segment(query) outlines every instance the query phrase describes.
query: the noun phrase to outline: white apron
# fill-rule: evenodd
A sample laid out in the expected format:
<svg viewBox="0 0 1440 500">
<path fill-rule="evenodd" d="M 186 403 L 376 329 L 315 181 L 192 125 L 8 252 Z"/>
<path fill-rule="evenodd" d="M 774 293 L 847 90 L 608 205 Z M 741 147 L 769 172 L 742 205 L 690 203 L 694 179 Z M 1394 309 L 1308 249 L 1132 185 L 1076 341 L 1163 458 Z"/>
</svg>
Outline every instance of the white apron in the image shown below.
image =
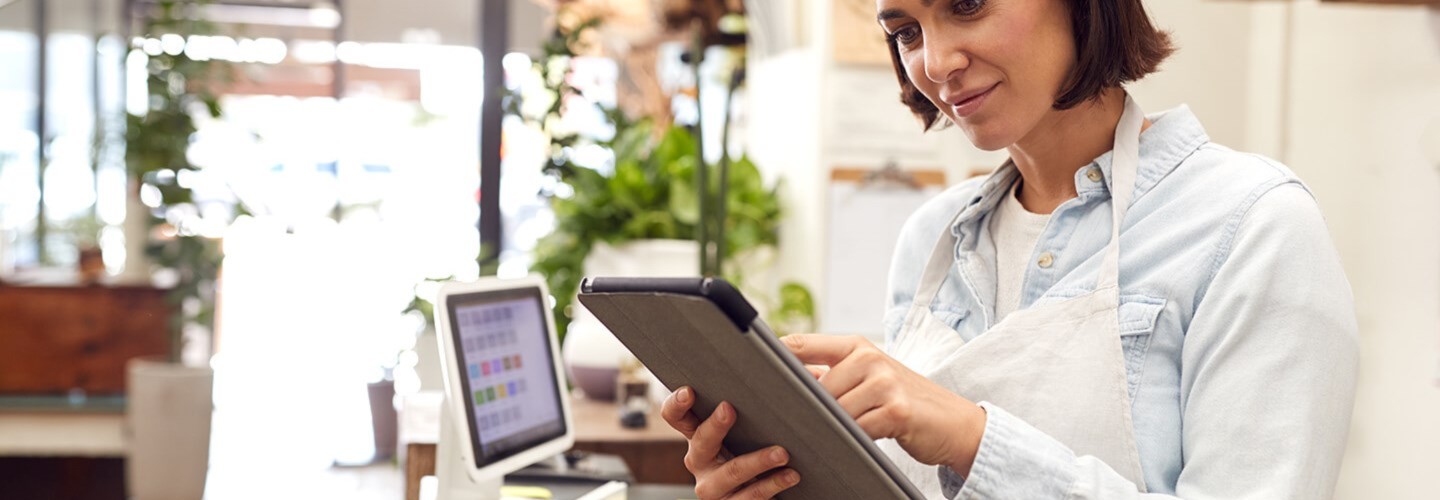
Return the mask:
<svg viewBox="0 0 1440 500">
<path fill-rule="evenodd" d="M 947 225 L 923 272 L 915 298 L 896 339 L 886 347 L 889 354 L 936 383 L 972 401 L 993 403 L 1064 443 L 1078 455 L 1093 455 L 1144 490 L 1144 483 L 1134 436 L 1118 317 L 1119 296 L 1118 283 L 1119 229 L 1131 200 L 1138 161 L 1138 138 L 1144 117 L 1138 106 L 1127 96 L 1125 110 L 1116 129 L 1111 177 L 1112 211 L 1112 237 L 1105 251 L 1095 291 L 1086 295 L 1016 311 L 969 343 L 931 314 L 930 306 L 954 263 L 955 236 Z M 921 464 L 909 456 L 894 440 L 883 440 L 879 446 L 927 498 L 943 498 L 936 466 Z"/>
</svg>

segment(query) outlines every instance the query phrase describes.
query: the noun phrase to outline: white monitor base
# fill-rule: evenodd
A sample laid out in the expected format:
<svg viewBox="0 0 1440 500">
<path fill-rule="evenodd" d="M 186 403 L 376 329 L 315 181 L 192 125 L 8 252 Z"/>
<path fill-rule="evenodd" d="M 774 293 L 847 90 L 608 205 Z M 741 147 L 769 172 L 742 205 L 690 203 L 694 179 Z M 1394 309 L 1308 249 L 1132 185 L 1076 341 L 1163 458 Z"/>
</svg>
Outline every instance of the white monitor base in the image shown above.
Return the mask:
<svg viewBox="0 0 1440 500">
<path fill-rule="evenodd" d="M 455 425 L 466 425 L 452 419 L 448 398 L 442 405 L 440 434 L 436 452 L 436 474 L 438 481 L 437 500 L 500 500 L 503 477 L 490 478 L 476 483 L 467 472 L 468 467 L 461 454 L 459 447 L 469 445 L 460 441 L 460 433 L 456 432 Z"/>
</svg>

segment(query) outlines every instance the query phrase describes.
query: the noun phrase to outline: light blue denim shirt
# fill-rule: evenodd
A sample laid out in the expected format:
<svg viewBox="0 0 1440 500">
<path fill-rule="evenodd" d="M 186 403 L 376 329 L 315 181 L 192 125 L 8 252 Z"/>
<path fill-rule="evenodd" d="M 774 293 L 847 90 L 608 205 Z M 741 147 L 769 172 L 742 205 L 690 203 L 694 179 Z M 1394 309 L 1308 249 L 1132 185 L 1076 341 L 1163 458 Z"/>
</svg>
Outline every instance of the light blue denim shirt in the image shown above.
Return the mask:
<svg viewBox="0 0 1440 500">
<path fill-rule="evenodd" d="M 1329 498 L 1333 489 L 1349 427 L 1358 359 L 1357 328 L 1351 291 L 1323 219 L 1311 194 L 1289 169 L 1270 159 L 1214 145 L 1188 107 L 1150 116 L 1153 125 L 1142 134 L 1134 200 L 1121 228 L 1119 328 L 1130 392 L 1135 436 L 1149 495 L 1188 498 Z M 989 329 L 994 322 L 996 248 L 987 229 L 992 210 L 1019 175 L 1010 165 L 989 176 L 952 187 L 920 208 L 904 225 L 892 265 L 885 318 L 886 339 L 893 339 L 911 302 L 930 250 L 944 229 L 957 234 L 956 262 L 977 261 L 984 273 L 964 275 L 954 266 L 931 310 L 967 342 Z M 1141 498 L 1136 487 L 1095 457 L 1077 456 L 1064 445 L 996 405 L 981 401 L 989 419 L 970 475 L 963 479 L 943 466 L 938 470 L 949 498 Z M 1020 309 L 1091 292 L 1111 228 L 1109 152 L 1074 173 L 1078 196 L 1058 206 L 1035 247 L 1021 287 Z M 948 229 L 953 216 L 972 204 L 980 207 Z M 1046 251 L 1054 256 L 1049 268 L 1033 264 Z"/>
</svg>

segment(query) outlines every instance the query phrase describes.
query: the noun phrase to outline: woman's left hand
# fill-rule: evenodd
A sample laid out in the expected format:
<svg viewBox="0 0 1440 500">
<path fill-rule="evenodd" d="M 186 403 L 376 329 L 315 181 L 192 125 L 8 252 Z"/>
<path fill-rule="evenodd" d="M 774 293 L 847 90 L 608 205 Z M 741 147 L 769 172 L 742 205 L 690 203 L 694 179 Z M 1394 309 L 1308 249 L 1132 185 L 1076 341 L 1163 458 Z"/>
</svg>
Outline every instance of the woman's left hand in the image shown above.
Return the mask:
<svg viewBox="0 0 1440 500">
<path fill-rule="evenodd" d="M 781 338 L 784 343 L 804 364 L 827 366 L 828 370 L 811 370 L 818 378 L 820 383 L 872 439 L 893 438 L 911 457 L 923 463 L 947 466 L 967 477 L 980 443 L 986 418 L 984 410 L 972 402 L 932 382 L 886 354 L 863 337 L 855 336 L 846 337 L 809 334 L 793 334 Z"/>
</svg>

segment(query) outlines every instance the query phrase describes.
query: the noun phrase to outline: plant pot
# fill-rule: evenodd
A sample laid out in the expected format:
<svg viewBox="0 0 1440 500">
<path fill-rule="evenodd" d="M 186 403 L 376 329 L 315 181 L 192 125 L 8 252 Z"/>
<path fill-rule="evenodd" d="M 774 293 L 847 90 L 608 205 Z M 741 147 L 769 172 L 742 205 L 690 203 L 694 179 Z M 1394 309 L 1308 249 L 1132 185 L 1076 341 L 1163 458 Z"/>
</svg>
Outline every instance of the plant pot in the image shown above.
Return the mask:
<svg viewBox="0 0 1440 500">
<path fill-rule="evenodd" d="M 208 367 L 192 367 L 155 359 L 135 358 L 127 364 L 127 404 L 126 427 L 129 440 L 126 467 L 126 477 L 130 498 L 137 500 L 194 500 L 204 497 L 210 445 L 213 381 L 213 370 Z"/>
<path fill-rule="evenodd" d="M 374 460 L 379 461 L 395 457 L 398 441 L 398 415 L 394 404 L 395 390 L 394 382 L 389 380 L 378 381 L 367 385 L 372 420 L 374 447 Z"/>
<path fill-rule="evenodd" d="M 15 252 L 13 251 L 14 245 L 12 241 L 12 232 L 8 230 L 0 229 L 0 280 L 13 273 L 15 268 Z"/>
<path fill-rule="evenodd" d="M 91 285 L 99 283 L 105 275 L 106 269 L 103 260 L 103 255 L 100 248 L 93 246 L 85 246 L 80 249 L 78 253 L 78 271 L 80 284 Z"/>
<path fill-rule="evenodd" d="M 587 398 L 602 401 L 613 401 L 621 362 L 634 357 L 604 326 L 577 301 L 574 306 L 574 319 L 568 328 L 562 351 L 570 378 Z M 596 244 L 586 258 L 584 267 L 586 276 L 626 277 L 679 277 L 699 275 L 699 251 L 697 242 L 687 240 L 639 240 L 613 246 L 603 243 Z"/>
<path fill-rule="evenodd" d="M 126 210 L 122 228 L 124 237 L 125 259 L 121 273 L 115 277 L 115 282 L 125 284 L 147 284 L 151 282 L 151 264 L 146 255 L 146 246 L 150 229 L 150 208 L 143 203 L 140 196 L 141 184 L 138 179 L 131 178 L 128 183 L 126 193 Z"/>
</svg>

